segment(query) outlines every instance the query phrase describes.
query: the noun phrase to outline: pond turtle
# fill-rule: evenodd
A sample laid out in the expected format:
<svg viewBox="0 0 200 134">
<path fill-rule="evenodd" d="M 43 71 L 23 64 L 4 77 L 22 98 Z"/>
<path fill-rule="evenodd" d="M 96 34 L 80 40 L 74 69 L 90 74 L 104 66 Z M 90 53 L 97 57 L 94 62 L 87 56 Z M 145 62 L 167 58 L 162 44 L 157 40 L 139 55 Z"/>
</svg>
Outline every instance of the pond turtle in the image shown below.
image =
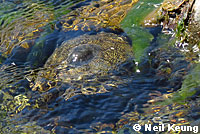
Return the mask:
<svg viewBox="0 0 200 134">
<path fill-rule="evenodd" d="M 55 19 L 51 11 L 51 10 L 41 14 L 39 9 L 36 15 L 40 16 L 42 18 L 32 17 L 37 20 L 31 23 L 22 17 L 18 24 L 18 19 L 9 24 L 12 30 L 9 32 L 4 32 L 10 27 L 5 27 L 1 29 L 2 37 L 1 42 L 1 46 L 5 51 L 1 52 L 8 57 L 2 65 L 2 75 L 1 79 L 6 78 L 5 82 L 1 85 L 3 90 L 2 105 L 4 105 L 3 110 L 6 110 L 15 115 L 20 112 L 25 108 L 29 107 L 33 108 L 42 108 L 41 103 L 47 103 L 56 98 L 64 98 L 66 100 L 79 93 L 84 94 L 89 94 L 104 93 L 109 91 L 109 87 L 117 87 L 116 83 L 121 82 L 119 76 L 128 71 L 133 71 L 134 64 L 131 40 L 129 38 L 120 27 L 120 23 L 126 15 L 128 11 L 137 0 L 100 0 L 98 1 L 92 1 L 88 3 L 81 2 L 69 8 L 73 10 L 70 13 L 59 18 L 55 25 L 55 28 L 52 28 L 50 22 Z M 12 99 L 19 95 L 24 101 L 16 103 Z M 27 86 L 27 80 L 31 83 Z M 24 90 L 28 89 L 29 89 L 28 93 Z M 53 31 L 49 34 L 48 30 Z M 19 66 L 26 67 L 21 69 Z M 20 79 L 24 77 L 25 81 Z M 111 75 L 116 72 L 115 76 Z M 23 94 L 20 90 L 25 91 Z M 5 64 L 9 66 L 4 67 Z M 12 81 L 6 81 L 10 79 Z"/>
<path fill-rule="evenodd" d="M 78 8 L 66 15 L 61 17 L 61 21 L 56 24 L 56 31 L 47 37 L 44 47 L 54 45 L 55 50 L 48 59 L 45 64 L 44 67 L 45 70 L 38 73 L 38 76 L 34 82 L 32 90 L 46 91 L 51 88 L 55 86 L 57 82 L 70 82 L 76 80 L 82 80 L 89 76 L 95 76 L 99 75 L 102 76 L 106 75 L 110 71 L 119 69 L 120 65 L 124 63 L 128 60 L 133 62 L 133 54 L 131 46 L 131 41 L 124 33 L 120 28 L 120 23 L 125 16 L 127 12 L 137 0 L 117 0 L 115 1 L 99 1 L 93 2 L 89 5 Z M 52 42 L 51 37 L 54 37 Z"/>
<path fill-rule="evenodd" d="M 33 90 L 23 95 L 17 95 L 16 91 L 23 89 L 17 87 L 13 89 L 15 98 L 17 102 L 11 98 L 5 98 L 9 100 L 4 102 L 5 106 L 11 104 L 12 116 L 17 120 L 13 126 L 18 125 L 18 119 L 23 126 L 24 122 L 36 121 L 41 126 L 58 133 L 64 133 L 68 132 L 66 129 L 74 129 L 69 131 L 69 133 L 79 133 L 78 129 L 87 128 L 88 122 L 93 124 L 93 128 L 97 131 L 98 124 L 95 122 L 100 122 L 107 123 L 116 121 L 118 117 L 126 113 L 131 110 L 137 110 L 149 97 L 151 90 L 164 90 L 166 92 L 175 86 L 166 87 L 170 84 L 165 83 L 165 78 L 159 77 L 156 79 L 150 75 L 146 76 L 135 75 L 131 71 L 131 77 L 128 76 L 133 66 L 133 55 L 130 40 L 120 28 L 118 23 L 123 19 L 127 12 L 136 1 L 132 0 L 102 0 L 92 2 L 88 5 L 82 5 L 78 8 L 72 7 L 73 11 L 66 15 L 60 18 L 60 21 L 56 23 L 54 32 L 36 40 L 31 51 L 28 55 L 27 62 L 36 57 L 36 61 L 43 62 L 40 67 L 32 70 L 36 72 L 36 76 L 32 78 L 32 74 L 29 74 L 24 77 L 32 82 L 29 89 Z M 177 53 L 164 54 L 163 58 L 164 66 L 161 62 L 160 73 L 155 74 L 171 74 L 171 72 L 176 72 L 176 68 L 172 71 L 166 67 L 163 71 L 162 66 L 173 67 L 169 62 L 168 55 Z M 48 53 L 45 61 L 43 55 L 35 55 L 37 48 L 41 48 L 41 52 Z M 114 128 L 113 124 L 103 125 L 99 127 L 110 127 Z M 89 129 L 80 132 L 83 133 L 93 133 Z M 161 89 L 160 84 L 167 84 Z M 166 75 L 167 79 L 172 75 Z M 19 98 L 25 98 L 22 102 Z M 181 79 L 176 80 L 179 84 Z M 186 65 L 183 61 L 179 63 Z M 123 110 L 119 108 L 122 104 Z M 158 62 L 161 60 L 158 56 Z M 41 38 L 41 42 L 37 43 Z M 117 88 L 117 91 L 112 91 Z M 98 93 L 104 93 L 99 95 Z M 106 131 L 101 131 L 105 133 Z"/>
<path fill-rule="evenodd" d="M 0 44 L 4 47 L 5 43 L 9 44 L 10 40 L 13 43 L 10 48 L 8 47 L 5 48 L 5 54 L 10 54 L 2 66 L 2 70 L 16 70 L 17 66 L 21 65 L 25 66 L 26 69 L 19 69 L 20 72 L 15 74 L 12 80 L 15 84 L 18 80 L 15 78 L 22 78 L 22 74 L 30 83 L 30 88 L 35 91 L 45 92 L 55 87 L 59 89 L 59 83 L 67 83 L 73 85 L 73 81 L 77 81 L 75 83 L 76 87 L 84 87 L 80 89 L 82 93 L 89 94 L 89 93 L 93 94 L 99 92 L 107 92 L 103 85 L 99 87 L 99 83 L 104 83 L 97 81 L 98 77 L 103 77 L 109 74 L 120 69 L 122 74 L 126 69 L 124 66 L 128 67 L 130 66 L 134 68 L 133 59 L 133 54 L 131 45 L 131 41 L 127 35 L 120 28 L 120 23 L 132 6 L 138 0 L 116 0 L 112 1 L 108 0 L 102 0 L 98 1 L 94 1 L 87 3 L 81 2 L 69 8 L 71 12 L 59 18 L 55 25 L 54 31 L 50 34 L 48 32 L 49 28 L 45 29 L 46 27 L 50 27 L 50 32 L 52 29 L 50 23 L 54 17 L 50 11 L 44 13 L 40 13 L 40 10 L 35 10 L 38 11 L 36 15 L 41 16 L 41 19 L 36 19 L 39 21 L 33 21 L 33 24 L 28 21 L 26 25 L 25 18 L 20 20 L 24 22 L 20 24 L 16 23 L 9 23 L 9 25 L 13 25 L 13 30 L 5 35 L 3 34 L 1 41 L 4 43 Z M 32 27 L 29 32 L 16 33 L 17 29 L 22 27 L 24 32 L 29 25 Z M 6 76 L 6 71 L 2 71 L 2 80 L 5 75 L 6 79 L 2 85 L 3 86 L 7 85 L 6 80 L 10 79 L 10 74 Z M 91 80 L 95 86 L 82 86 Z M 3 65 L 10 64 L 15 67 L 8 68 Z M 0 31 L 3 33 L 9 27 L 6 27 Z M 10 38 L 6 40 L 6 36 L 14 34 L 14 36 L 10 36 Z M 18 40 L 16 42 L 11 40 L 12 37 Z M 105 83 L 108 85 L 115 86 L 113 83 Z M 45 96 L 52 96 L 51 93 Z M 95 92 L 90 92 L 91 88 Z M 19 28 L 14 24 L 19 25 Z M 25 70 L 29 68 L 29 71 Z M 38 17 L 34 17 L 34 19 Z"/>
</svg>

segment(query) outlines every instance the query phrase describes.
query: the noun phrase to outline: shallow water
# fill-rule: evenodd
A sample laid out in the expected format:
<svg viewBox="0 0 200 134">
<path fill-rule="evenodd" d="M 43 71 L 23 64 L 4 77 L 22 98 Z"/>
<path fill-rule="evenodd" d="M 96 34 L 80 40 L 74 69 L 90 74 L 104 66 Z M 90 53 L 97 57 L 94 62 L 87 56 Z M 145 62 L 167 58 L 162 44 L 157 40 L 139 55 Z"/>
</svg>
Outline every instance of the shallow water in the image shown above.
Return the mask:
<svg viewBox="0 0 200 134">
<path fill-rule="evenodd" d="M 160 27 L 152 28 L 144 28 L 139 25 L 140 21 L 136 21 L 132 20 L 131 15 L 127 15 L 130 19 L 125 18 L 121 25 L 123 29 L 132 41 L 134 54 L 135 53 L 136 61 L 140 61 L 136 67 L 133 61 L 129 61 L 123 65 L 118 65 L 126 68 L 124 70 L 120 68 L 104 76 L 87 76 L 82 79 L 78 79 L 67 81 L 58 81 L 55 86 L 48 88 L 48 90 L 41 91 L 33 90 L 33 85 L 40 72 L 47 69 L 43 67 L 45 62 L 53 52 L 55 48 L 60 46 L 63 41 L 71 40 L 84 34 L 93 35 L 101 31 L 118 34 L 123 32 L 117 28 L 113 30 L 112 28 L 106 29 L 97 29 L 98 24 L 91 30 L 71 30 L 64 32 L 61 28 L 60 20 L 64 19 L 67 14 L 81 7 L 90 5 L 92 0 L 88 0 L 82 1 L 78 0 L 74 1 L 68 0 L 38 0 L 32 1 L 26 0 L 10 1 L 2 0 L 1 3 L 0 14 L 0 31 L 1 35 L 0 46 L 0 60 L 1 66 L 0 101 L 1 105 L 0 118 L 1 119 L 0 126 L 0 133 L 29 133 L 33 132 L 50 133 L 92 133 L 103 132 L 107 133 L 116 132 L 116 124 L 122 116 L 130 112 L 136 111 L 140 113 L 145 113 L 143 109 L 148 102 L 150 100 L 156 96 L 177 91 L 181 86 L 183 78 L 189 69 L 189 64 L 179 52 L 174 48 L 169 46 L 168 41 L 171 36 L 162 34 Z M 135 5 L 135 9 L 140 9 L 144 4 L 146 8 L 153 8 L 157 3 L 148 3 L 145 0 Z M 52 45 L 43 47 L 46 42 L 51 42 Z M 160 48 L 165 45 L 170 48 Z M 139 16 L 143 16 L 137 10 Z M 17 47 L 22 45 L 23 49 Z M 97 8 L 99 6 L 93 5 Z"/>
</svg>

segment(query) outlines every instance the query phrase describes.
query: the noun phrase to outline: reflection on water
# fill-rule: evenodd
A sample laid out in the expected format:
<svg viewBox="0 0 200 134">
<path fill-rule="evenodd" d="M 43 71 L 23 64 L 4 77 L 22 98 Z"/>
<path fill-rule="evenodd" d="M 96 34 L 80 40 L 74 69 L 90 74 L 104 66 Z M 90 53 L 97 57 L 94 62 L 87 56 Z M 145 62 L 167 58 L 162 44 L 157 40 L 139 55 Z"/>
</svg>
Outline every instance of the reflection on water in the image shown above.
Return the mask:
<svg viewBox="0 0 200 134">
<path fill-rule="evenodd" d="M 166 41 L 172 38 L 161 33 L 160 28 L 154 28 L 146 29 L 140 26 L 138 22 L 134 21 L 131 27 L 132 20 L 126 21 L 127 19 L 122 23 L 124 30 L 120 29 L 120 23 L 137 0 L 64 0 L 36 0 L 32 1 L 28 0 L 1 0 L 0 3 L 0 76 L 0 120 L 0 133 L 73 133 L 94 133 L 98 132 L 107 133 L 114 133 L 123 123 L 122 118 L 130 119 L 127 115 L 132 112 L 138 113 L 132 121 L 139 118 L 140 113 L 147 113 L 144 108 L 151 108 L 156 101 L 163 100 L 162 95 L 168 95 L 181 87 L 183 76 L 189 71 L 189 64 L 176 48 L 172 48 Z M 133 50 L 138 62 L 140 57 L 141 59 L 139 65 L 135 67 L 131 44 L 135 45 Z M 143 4 L 147 1 L 143 0 L 133 8 L 139 9 L 138 5 L 151 6 L 156 3 Z M 140 46 L 142 38 L 146 38 L 144 48 Z M 140 10 L 136 12 L 142 19 L 142 13 L 138 14 Z M 140 72 L 136 73 L 134 68 L 137 68 Z M 164 44 L 170 48 L 161 47 Z M 177 112 L 175 107 L 173 112 Z M 148 48 L 146 44 L 150 45 Z"/>
</svg>

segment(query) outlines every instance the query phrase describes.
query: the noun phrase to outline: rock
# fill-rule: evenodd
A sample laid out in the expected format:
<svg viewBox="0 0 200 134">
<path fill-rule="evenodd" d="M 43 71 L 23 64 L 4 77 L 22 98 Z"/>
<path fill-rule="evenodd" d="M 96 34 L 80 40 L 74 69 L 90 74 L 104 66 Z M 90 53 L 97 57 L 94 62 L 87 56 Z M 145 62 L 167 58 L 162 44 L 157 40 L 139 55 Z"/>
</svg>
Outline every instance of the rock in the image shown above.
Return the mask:
<svg viewBox="0 0 200 134">
<path fill-rule="evenodd" d="M 200 1 L 198 0 L 196 0 L 193 6 L 194 17 L 194 21 L 196 21 L 200 26 L 200 7 L 199 9 L 200 5 Z"/>
</svg>

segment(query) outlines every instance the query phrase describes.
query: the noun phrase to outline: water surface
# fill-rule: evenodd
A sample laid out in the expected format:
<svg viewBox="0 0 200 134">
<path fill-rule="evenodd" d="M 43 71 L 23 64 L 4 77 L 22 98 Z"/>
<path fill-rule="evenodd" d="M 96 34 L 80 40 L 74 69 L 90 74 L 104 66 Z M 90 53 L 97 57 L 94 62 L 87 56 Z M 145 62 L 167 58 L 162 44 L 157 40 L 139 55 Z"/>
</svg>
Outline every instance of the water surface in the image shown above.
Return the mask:
<svg viewBox="0 0 200 134">
<path fill-rule="evenodd" d="M 87 0 L 83 1 L 79 0 L 36 0 L 32 1 L 26 0 L 9 1 L 3 0 L 0 5 L 0 32 L 1 36 L 0 43 L 0 61 L 1 65 L 0 104 L 1 108 L 0 115 L 1 120 L 0 125 L 0 133 L 30 133 L 34 132 L 51 133 L 95 133 L 99 132 L 112 133 L 116 132 L 117 128 L 116 124 L 121 118 L 125 114 L 135 111 L 142 113 L 146 112 L 143 109 L 149 100 L 156 96 L 177 91 L 181 86 L 181 82 L 188 69 L 188 63 L 180 53 L 173 47 L 159 49 L 162 45 L 171 46 L 167 43 L 171 36 L 162 34 L 161 27 L 151 28 L 145 28 L 140 25 L 141 20 L 147 13 L 140 11 L 147 9 L 148 13 L 154 8 L 162 1 L 156 2 L 143 0 L 134 5 L 133 8 L 121 24 L 122 30 L 118 28 L 113 29 L 113 25 L 109 23 L 110 28 L 97 29 L 98 25 L 91 25 L 81 30 L 76 30 L 76 26 L 84 27 L 79 23 L 74 26 L 70 19 L 68 20 L 69 27 L 73 25 L 73 30 L 62 31 L 62 21 L 67 15 L 84 7 L 94 7 L 98 9 L 99 5 L 95 5 L 95 0 Z M 33 88 L 34 81 L 41 70 L 46 70 L 43 67 L 46 61 L 56 48 L 60 46 L 63 41 L 70 40 L 85 34 L 94 35 L 101 31 L 105 32 L 119 34 L 123 33 L 124 36 L 129 36 L 134 51 L 135 61 L 139 62 L 138 66 L 132 61 L 124 64 L 127 70 L 116 70 L 109 75 L 101 76 L 94 76 L 83 79 L 66 82 L 59 81 L 55 87 L 50 88 L 46 91 L 34 91 Z M 91 90 L 92 93 L 95 87 L 96 90 L 105 89 L 105 92 L 86 94 Z M 48 42 L 52 42 L 50 46 L 45 46 Z M 96 20 L 99 17 L 94 14 Z M 82 92 L 85 88 L 86 93 Z M 103 22 L 107 20 L 100 20 Z M 176 73 L 181 75 L 174 75 Z"/>
</svg>

